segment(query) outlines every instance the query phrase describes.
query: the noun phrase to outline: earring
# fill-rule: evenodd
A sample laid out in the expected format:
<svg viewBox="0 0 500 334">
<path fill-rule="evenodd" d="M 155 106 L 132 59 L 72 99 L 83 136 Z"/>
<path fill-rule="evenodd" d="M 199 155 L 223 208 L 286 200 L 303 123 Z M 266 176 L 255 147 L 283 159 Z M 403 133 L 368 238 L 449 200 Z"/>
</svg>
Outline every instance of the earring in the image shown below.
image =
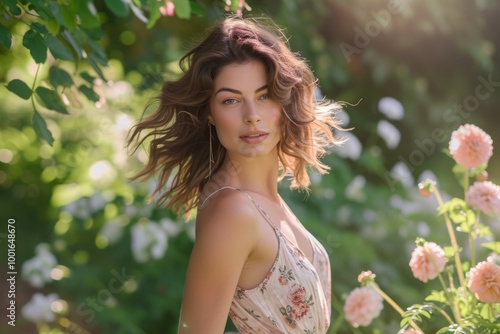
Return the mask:
<svg viewBox="0 0 500 334">
<path fill-rule="evenodd" d="M 206 178 L 208 178 L 210 179 L 212 172 L 212 165 L 214 162 L 212 147 L 212 124 L 209 120 L 208 124 L 209 128 L 209 173 Z"/>
</svg>

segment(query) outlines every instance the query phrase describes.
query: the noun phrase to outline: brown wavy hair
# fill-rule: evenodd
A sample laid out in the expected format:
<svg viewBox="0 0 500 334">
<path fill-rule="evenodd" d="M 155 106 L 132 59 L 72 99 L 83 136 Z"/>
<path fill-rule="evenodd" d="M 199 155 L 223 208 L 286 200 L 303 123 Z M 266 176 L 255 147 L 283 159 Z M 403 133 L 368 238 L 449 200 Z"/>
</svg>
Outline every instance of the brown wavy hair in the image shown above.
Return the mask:
<svg viewBox="0 0 500 334">
<path fill-rule="evenodd" d="M 164 81 L 160 95 L 154 100 L 160 103 L 156 111 L 140 121 L 131 129 L 128 144 L 136 149 L 149 137 L 149 159 L 144 169 L 135 175 L 132 180 L 148 178 L 159 171 L 157 187 L 151 195 L 160 194 L 157 205 L 164 204 L 179 214 L 189 212 L 198 205 L 200 193 L 207 182 L 210 171 L 215 172 L 222 164 L 226 152 L 216 136 L 212 136 L 212 148 L 210 147 L 209 102 L 213 92 L 214 80 L 222 67 L 232 63 L 242 63 L 252 60 L 261 60 L 267 68 L 267 85 L 270 98 L 281 105 L 285 117 L 281 117 L 281 139 L 278 145 L 280 168 L 280 180 L 286 175 L 291 176 L 291 188 L 303 188 L 307 190 L 310 183 L 306 168 L 313 167 L 323 174 L 330 168 L 318 160 L 325 154 L 328 147 L 339 142 L 333 135 L 333 129 L 342 130 L 334 113 L 340 109 L 340 104 L 324 101 L 318 102 L 315 97 L 316 79 L 304 59 L 291 51 L 281 30 L 269 21 L 252 18 L 228 17 L 215 24 L 206 37 L 180 60 L 180 67 L 184 74 L 177 79 Z M 212 149 L 214 162 L 210 170 L 209 153 Z M 148 132 L 144 137 L 141 132 Z"/>
</svg>

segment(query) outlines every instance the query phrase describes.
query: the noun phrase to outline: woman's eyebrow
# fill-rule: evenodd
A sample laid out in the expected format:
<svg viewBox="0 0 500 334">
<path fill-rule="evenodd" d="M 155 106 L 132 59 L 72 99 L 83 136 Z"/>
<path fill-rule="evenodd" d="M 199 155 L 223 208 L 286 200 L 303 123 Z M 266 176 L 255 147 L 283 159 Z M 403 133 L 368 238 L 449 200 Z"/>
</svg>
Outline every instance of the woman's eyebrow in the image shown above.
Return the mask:
<svg viewBox="0 0 500 334">
<path fill-rule="evenodd" d="M 242 92 L 238 90 L 230 88 L 223 87 L 216 91 L 214 95 L 216 95 L 221 92 L 226 91 L 237 94 L 242 94 Z M 257 93 L 259 92 L 267 89 L 267 84 L 255 90 L 255 93 Z"/>
</svg>

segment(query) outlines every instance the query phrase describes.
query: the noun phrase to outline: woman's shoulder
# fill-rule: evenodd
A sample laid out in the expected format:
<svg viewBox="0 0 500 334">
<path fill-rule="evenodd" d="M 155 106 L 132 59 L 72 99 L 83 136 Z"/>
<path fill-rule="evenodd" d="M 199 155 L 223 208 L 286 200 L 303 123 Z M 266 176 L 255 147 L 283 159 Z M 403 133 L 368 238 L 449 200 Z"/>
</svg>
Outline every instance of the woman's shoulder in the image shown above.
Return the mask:
<svg viewBox="0 0 500 334">
<path fill-rule="evenodd" d="M 247 194 L 237 188 L 226 186 L 204 194 L 203 199 L 200 203 L 197 212 L 197 217 L 196 226 L 197 232 L 206 229 L 217 229 L 220 227 L 234 229 L 245 229 L 249 231 L 255 229 L 258 215 L 255 207 L 249 198 Z"/>
</svg>

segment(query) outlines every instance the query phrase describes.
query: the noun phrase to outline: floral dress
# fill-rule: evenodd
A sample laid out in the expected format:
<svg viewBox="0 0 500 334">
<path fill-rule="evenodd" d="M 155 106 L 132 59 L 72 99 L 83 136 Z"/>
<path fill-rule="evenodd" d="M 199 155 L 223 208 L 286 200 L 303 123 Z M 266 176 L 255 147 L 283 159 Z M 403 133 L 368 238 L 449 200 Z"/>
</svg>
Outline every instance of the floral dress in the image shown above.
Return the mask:
<svg viewBox="0 0 500 334">
<path fill-rule="evenodd" d="M 224 187 L 215 192 L 228 188 L 244 192 L 256 206 L 266 220 L 273 228 L 276 234 L 279 245 L 278 253 L 272 268 L 262 282 L 256 287 L 252 289 L 242 289 L 237 287 L 234 294 L 229 316 L 241 334 L 280 333 L 322 334 L 326 333 L 330 322 L 331 308 L 331 282 L 330 265 L 328 255 L 324 248 L 314 236 L 307 231 L 313 250 L 313 257 L 312 262 L 296 247 L 290 242 L 277 226 L 273 224 L 266 212 L 245 191 L 231 187 Z"/>
</svg>

